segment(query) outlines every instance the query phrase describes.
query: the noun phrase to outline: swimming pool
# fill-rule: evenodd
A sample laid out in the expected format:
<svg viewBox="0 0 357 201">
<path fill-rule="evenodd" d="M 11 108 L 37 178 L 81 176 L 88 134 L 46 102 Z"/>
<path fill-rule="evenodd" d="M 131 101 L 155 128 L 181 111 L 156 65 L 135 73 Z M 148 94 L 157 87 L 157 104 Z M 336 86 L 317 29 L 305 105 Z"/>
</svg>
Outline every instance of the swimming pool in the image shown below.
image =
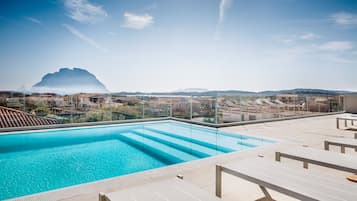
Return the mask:
<svg viewBox="0 0 357 201">
<path fill-rule="evenodd" d="M 12 198 L 99 180 L 179 163 L 217 155 L 256 147 L 273 143 L 275 143 L 271 140 L 230 133 L 209 128 L 169 120 L 171 121 L 164 121 L 80 128 L 72 128 L 40 131 L 22 132 L 0 135 L 0 200 Z"/>
</svg>

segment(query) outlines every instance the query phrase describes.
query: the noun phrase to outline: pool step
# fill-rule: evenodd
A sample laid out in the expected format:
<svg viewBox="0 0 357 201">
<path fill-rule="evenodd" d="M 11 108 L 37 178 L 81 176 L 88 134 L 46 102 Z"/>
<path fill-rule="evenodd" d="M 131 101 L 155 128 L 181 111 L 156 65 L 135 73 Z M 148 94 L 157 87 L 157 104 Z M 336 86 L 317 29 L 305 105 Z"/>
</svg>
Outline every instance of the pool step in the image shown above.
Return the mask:
<svg viewBox="0 0 357 201">
<path fill-rule="evenodd" d="M 243 135 L 228 133 L 227 132 L 208 129 L 197 127 L 191 128 L 190 126 L 182 124 L 177 124 L 181 126 L 177 128 L 175 128 L 175 132 L 178 133 L 186 133 L 191 132 L 195 134 L 193 135 L 200 136 L 205 136 L 204 138 L 209 140 L 210 141 L 218 139 L 219 144 L 220 143 L 224 143 L 226 145 L 232 145 L 229 147 L 236 147 L 236 144 L 240 146 L 236 149 L 245 148 L 250 148 L 258 146 L 264 144 L 264 141 L 260 139 Z M 161 130 L 165 132 L 169 132 L 173 128 L 163 127 L 155 127 L 151 126 L 148 128 L 154 129 Z M 201 137 L 200 139 L 204 140 Z M 266 141 L 265 144 L 267 143 Z"/>
<path fill-rule="evenodd" d="M 196 139 L 196 137 L 199 137 L 199 135 L 195 135 L 195 138 L 190 137 L 178 134 L 176 134 L 172 132 L 168 132 L 151 128 L 147 127 L 145 127 L 145 129 L 153 132 L 158 133 L 171 137 L 189 142 L 193 143 L 210 148 L 216 150 L 221 151 L 219 152 L 227 153 L 235 151 L 234 149 L 229 148 L 207 142 L 207 139 L 203 139 L 201 134 L 201 138 L 200 139 Z M 204 134 L 203 137 L 205 136 Z M 212 141 L 215 142 L 217 141 Z"/>
<path fill-rule="evenodd" d="M 121 140 L 137 148 L 149 153 L 157 158 L 162 160 L 167 163 L 173 164 L 188 161 L 195 160 L 199 158 L 197 157 L 182 151 L 160 143 L 150 139 L 141 136 L 135 133 L 131 132 L 128 133 L 121 133 L 119 136 Z"/>
<path fill-rule="evenodd" d="M 224 153 L 224 152 L 204 146 L 191 142 L 176 138 L 166 135 L 151 131 L 143 129 L 137 129 L 132 132 L 138 133 L 137 134 L 142 136 L 159 142 L 175 148 L 180 150 L 194 155 L 201 158 L 215 155 Z"/>
</svg>

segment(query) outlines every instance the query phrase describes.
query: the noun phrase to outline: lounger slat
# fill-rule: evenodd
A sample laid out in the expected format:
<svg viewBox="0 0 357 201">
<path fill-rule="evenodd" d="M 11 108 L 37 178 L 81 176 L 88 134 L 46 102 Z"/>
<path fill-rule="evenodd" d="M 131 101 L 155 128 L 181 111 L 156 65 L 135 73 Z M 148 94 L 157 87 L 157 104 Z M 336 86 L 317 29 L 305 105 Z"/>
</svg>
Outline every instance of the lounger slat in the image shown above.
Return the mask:
<svg viewBox="0 0 357 201">
<path fill-rule="evenodd" d="M 351 125 L 353 126 L 354 125 L 354 121 L 357 121 L 357 117 L 353 115 L 346 115 L 338 117 L 336 119 L 336 125 L 338 130 L 340 127 L 340 120 L 344 121 L 345 127 L 347 127 L 347 122 L 350 121 L 351 121 Z M 354 127 L 348 127 L 351 129 L 357 129 Z"/>
<path fill-rule="evenodd" d="M 348 138 L 331 138 L 325 141 L 331 142 L 329 143 L 331 144 L 333 143 L 347 146 L 352 146 L 357 147 L 357 140 Z"/>
<path fill-rule="evenodd" d="M 326 174 L 321 174 L 303 169 L 288 167 L 277 162 L 273 162 L 262 159 L 256 159 L 254 160 L 248 160 L 233 164 L 228 164 L 222 167 L 223 171 L 236 176 L 266 187 L 301 200 L 313 200 L 336 201 L 354 201 L 357 197 L 357 184 L 350 182 L 343 178 L 334 177 Z"/>
<path fill-rule="evenodd" d="M 296 149 L 291 149 L 280 152 L 277 152 L 277 156 L 291 159 L 306 162 L 313 164 L 336 169 L 353 173 L 357 173 L 357 156 L 332 152 L 310 148 L 294 148 Z"/>
</svg>

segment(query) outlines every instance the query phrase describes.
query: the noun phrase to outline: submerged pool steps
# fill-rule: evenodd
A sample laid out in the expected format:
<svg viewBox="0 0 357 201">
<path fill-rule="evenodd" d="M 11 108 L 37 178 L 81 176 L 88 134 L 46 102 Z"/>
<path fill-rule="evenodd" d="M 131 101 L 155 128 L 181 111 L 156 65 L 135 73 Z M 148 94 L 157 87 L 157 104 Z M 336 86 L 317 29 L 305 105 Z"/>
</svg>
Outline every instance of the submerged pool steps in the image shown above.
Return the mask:
<svg viewBox="0 0 357 201">
<path fill-rule="evenodd" d="M 200 145 L 211 148 L 211 149 L 215 149 L 221 152 L 226 153 L 232 152 L 236 150 L 229 148 L 225 147 L 215 144 L 213 144 L 203 140 L 204 139 L 195 139 L 191 137 L 188 137 L 177 134 L 175 134 L 172 132 L 168 132 L 151 128 L 145 127 L 145 129 L 150 131 L 173 137 L 179 139 L 194 143 Z"/>
<path fill-rule="evenodd" d="M 173 164 L 188 161 L 199 159 L 199 157 L 195 156 L 183 151 L 174 148 L 169 146 L 150 139 L 144 137 L 137 134 L 133 132 L 130 132 L 126 133 L 121 133 L 118 135 L 120 139 L 121 140 L 127 143 L 152 155 L 166 163 Z"/>
<path fill-rule="evenodd" d="M 174 132 L 168 131 L 164 128 L 158 129 L 151 127 L 147 127 L 144 129 L 150 130 L 156 132 L 165 132 L 169 134 L 183 136 L 178 134 L 179 133 L 190 133 L 201 142 L 212 141 L 216 141 L 218 145 L 219 144 L 225 144 L 229 145 L 230 144 L 232 146 L 227 146 L 229 150 L 229 147 L 235 147 L 231 150 L 235 151 L 236 147 L 237 144 L 241 146 L 242 149 L 247 148 L 251 148 L 264 144 L 262 141 L 260 141 L 243 136 L 237 135 L 238 136 L 233 136 L 234 134 L 230 135 L 219 133 L 213 133 L 212 131 L 205 133 L 203 131 L 199 130 L 192 131 L 184 130 L 178 130 Z M 227 147 L 222 146 L 223 149 L 227 149 Z M 232 151 L 227 151 L 230 152 Z"/>
<path fill-rule="evenodd" d="M 159 142 L 188 153 L 192 154 L 198 157 L 202 158 L 224 153 L 225 152 L 219 151 L 219 150 L 197 144 L 191 141 L 191 142 L 186 141 L 181 139 L 170 136 L 169 136 L 155 132 L 150 131 L 145 129 L 139 129 L 132 131 L 142 136 Z"/>
</svg>

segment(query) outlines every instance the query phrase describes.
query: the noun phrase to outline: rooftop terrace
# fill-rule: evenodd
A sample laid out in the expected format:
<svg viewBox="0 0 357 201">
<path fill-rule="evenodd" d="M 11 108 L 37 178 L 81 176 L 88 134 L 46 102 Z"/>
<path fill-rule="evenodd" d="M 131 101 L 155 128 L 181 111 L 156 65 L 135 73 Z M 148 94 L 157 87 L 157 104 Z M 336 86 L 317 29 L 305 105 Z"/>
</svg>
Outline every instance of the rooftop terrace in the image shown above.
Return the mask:
<svg viewBox="0 0 357 201">
<path fill-rule="evenodd" d="M 107 193 L 145 183 L 174 177 L 178 174 L 183 175 L 185 180 L 193 184 L 214 195 L 215 177 L 215 164 L 219 163 L 222 164 L 243 160 L 247 158 L 260 157 L 268 158 L 273 161 L 275 151 L 281 151 L 290 149 L 301 146 L 307 146 L 320 149 L 323 149 L 323 142 L 326 138 L 335 137 L 353 138 L 354 131 L 344 130 L 338 130 L 336 127 L 336 117 L 339 115 L 327 115 L 329 116 L 314 117 L 265 123 L 245 125 L 221 128 L 223 130 L 237 133 L 263 137 L 277 139 L 278 143 L 262 147 L 209 158 L 147 171 L 139 173 L 76 186 L 74 187 L 57 190 L 31 196 L 35 200 L 98 200 L 98 193 L 103 192 Z M 263 196 L 257 185 L 223 174 L 223 200 L 227 201 L 248 200 L 255 200 Z M 322 173 L 326 173 L 330 177 L 339 177 L 342 181 L 350 174 L 334 170 L 311 165 L 309 171 Z M 283 164 L 295 168 L 302 168 L 302 163 L 284 159 Z M 273 197 L 279 200 L 295 200 L 281 194 L 272 192 Z M 347 149 L 347 153 L 352 154 L 357 153 Z M 30 197 L 17 199 L 18 200 L 28 200 Z M 331 147 L 331 151 L 338 151 L 338 149 Z"/>
</svg>

